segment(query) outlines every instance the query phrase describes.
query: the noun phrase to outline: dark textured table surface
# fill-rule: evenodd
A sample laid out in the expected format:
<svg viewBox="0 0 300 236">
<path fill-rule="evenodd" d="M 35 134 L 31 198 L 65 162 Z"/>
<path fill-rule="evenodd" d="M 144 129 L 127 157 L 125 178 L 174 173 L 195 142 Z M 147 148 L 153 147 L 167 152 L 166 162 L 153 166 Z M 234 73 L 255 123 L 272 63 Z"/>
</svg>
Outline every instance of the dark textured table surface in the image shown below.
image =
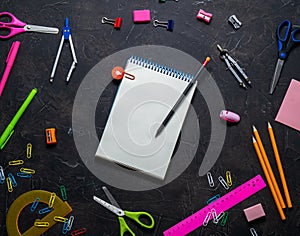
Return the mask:
<svg viewBox="0 0 300 236">
<path fill-rule="evenodd" d="M 217 176 L 224 175 L 228 169 L 232 175 L 233 184 L 229 189 L 233 189 L 258 174 L 264 176 L 252 144 L 252 125 L 256 126 L 262 138 L 276 177 L 279 178 L 267 131 L 267 121 L 271 122 L 274 130 L 293 204 L 293 208 L 285 210 L 287 221 L 281 221 L 272 197 L 270 190 L 266 188 L 240 204 L 229 210 L 229 217 L 225 227 L 211 223 L 206 227 L 200 227 L 190 235 L 251 235 L 249 229 L 254 227 L 258 235 L 278 236 L 283 235 L 293 236 L 300 235 L 300 186 L 299 182 L 300 138 L 299 132 L 274 121 L 276 115 L 291 79 L 300 79 L 299 72 L 300 48 L 295 48 L 290 54 L 284 66 L 279 83 L 273 95 L 268 95 L 269 87 L 277 59 L 277 46 L 275 32 L 277 25 L 286 18 L 299 25 L 300 2 L 295 0 L 235 1 L 218 1 L 210 0 L 196 1 L 185 0 L 163 2 L 142 0 L 136 1 L 115 0 L 57 1 L 48 0 L 14 1 L 5 1 L 0 2 L 1 12 L 8 11 L 29 24 L 52 26 L 62 29 L 66 17 L 69 17 L 78 64 L 68 84 L 64 82 L 72 61 L 68 42 L 64 46 L 53 84 L 49 83 L 50 74 L 60 40 L 62 34 L 52 35 L 33 33 L 24 33 L 8 40 L 2 40 L 0 50 L 2 71 L 5 66 L 5 59 L 12 42 L 17 40 L 21 42 L 19 53 L 0 101 L 0 128 L 2 132 L 32 88 L 37 87 L 38 93 L 16 126 L 14 134 L 0 154 L 0 164 L 4 169 L 6 174 L 10 172 L 16 175 L 17 167 L 8 166 L 9 160 L 24 159 L 24 166 L 37 170 L 31 179 L 17 178 L 18 184 L 10 194 L 7 190 L 6 184 L 0 185 L 0 235 L 6 235 L 6 215 L 11 204 L 22 194 L 31 190 L 40 189 L 55 193 L 60 196 L 59 186 L 64 185 L 67 190 L 68 202 L 73 211 L 69 214 L 75 217 L 72 229 L 87 228 L 86 235 L 119 235 L 118 218 L 92 200 L 93 195 L 105 198 L 101 186 L 106 185 L 122 207 L 129 210 L 146 210 L 154 216 L 156 224 L 153 230 L 141 229 L 128 221 L 136 235 L 162 235 L 163 231 L 205 206 L 208 199 L 217 194 L 223 195 L 228 192 L 217 181 Z M 72 113 L 74 101 L 79 88 L 86 75 L 99 63 L 122 50 L 149 45 L 165 46 L 179 50 L 201 61 L 208 55 L 212 58 L 206 69 L 213 78 L 222 96 L 226 109 L 234 111 L 242 117 L 240 123 L 226 126 L 226 137 L 217 161 L 210 171 L 215 179 L 216 188 L 209 188 L 206 177 L 198 175 L 199 168 L 210 142 L 211 132 L 210 114 L 201 91 L 197 91 L 192 102 L 198 118 L 201 132 L 196 154 L 186 170 L 172 181 L 152 189 L 141 191 L 131 191 L 110 185 L 93 174 L 86 166 L 75 145 L 74 134 L 89 138 L 89 132 L 82 130 L 74 130 Z M 230 54 L 235 57 L 251 79 L 253 87 L 247 90 L 241 89 L 219 57 L 217 44 L 228 49 Z M 95 123 L 98 138 L 101 137 L 118 84 L 112 82 L 105 88 L 98 103 Z M 153 27 L 152 23 L 134 25 L 131 12 L 136 9 L 151 9 L 151 20 L 157 19 L 162 20 L 174 19 L 175 23 L 173 32 Z M 267 215 L 262 219 L 248 223 L 242 209 L 261 202 Z M 19 227 L 22 233 L 32 225 L 36 217 L 25 210 L 20 214 Z M 45 128 L 55 127 L 57 131 L 57 144 L 52 147 L 47 146 L 45 140 Z M 115 30 L 112 25 L 101 24 L 100 18 L 104 16 L 109 18 L 122 17 L 123 23 L 120 30 Z M 195 18 L 200 8 L 213 14 L 211 22 L 207 24 Z M 228 17 L 234 13 L 242 23 L 242 27 L 236 31 L 227 21 Z M 62 224 L 58 223 L 42 235 L 61 235 Z M 26 145 L 29 141 L 33 146 L 32 159 L 26 159 Z M 102 73 L 97 76 L 101 79 Z"/>
</svg>

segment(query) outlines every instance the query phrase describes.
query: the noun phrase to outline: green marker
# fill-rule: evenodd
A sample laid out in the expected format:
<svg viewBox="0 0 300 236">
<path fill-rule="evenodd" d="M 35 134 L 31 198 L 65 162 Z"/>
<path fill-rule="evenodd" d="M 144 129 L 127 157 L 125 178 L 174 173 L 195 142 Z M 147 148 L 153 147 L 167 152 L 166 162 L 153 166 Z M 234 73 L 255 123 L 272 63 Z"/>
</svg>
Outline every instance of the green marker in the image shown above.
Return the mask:
<svg viewBox="0 0 300 236">
<path fill-rule="evenodd" d="M 37 89 L 35 87 L 30 93 L 26 99 L 9 124 L 4 131 L 0 138 L 0 149 L 2 150 L 9 139 L 13 133 L 14 132 L 14 128 L 16 124 L 19 120 L 26 109 L 36 94 L 37 93 Z"/>
</svg>

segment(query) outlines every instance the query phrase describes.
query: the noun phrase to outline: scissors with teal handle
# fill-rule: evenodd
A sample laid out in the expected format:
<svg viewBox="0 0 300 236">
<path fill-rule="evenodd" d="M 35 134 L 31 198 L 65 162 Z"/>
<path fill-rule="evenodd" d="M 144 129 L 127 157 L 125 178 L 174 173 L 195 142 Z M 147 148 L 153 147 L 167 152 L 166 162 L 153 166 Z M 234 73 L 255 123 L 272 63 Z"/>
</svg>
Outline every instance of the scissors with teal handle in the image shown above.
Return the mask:
<svg viewBox="0 0 300 236">
<path fill-rule="evenodd" d="M 120 226 L 120 236 L 122 236 L 126 233 L 128 233 L 133 236 L 135 236 L 135 234 L 130 228 L 125 221 L 124 216 L 128 217 L 129 218 L 135 222 L 140 226 L 144 228 L 151 229 L 154 227 L 154 220 L 152 216 L 147 212 L 142 212 L 144 211 L 138 212 L 134 212 L 123 210 L 122 210 L 110 194 L 109 200 L 113 202 L 114 205 L 111 204 L 95 196 L 93 196 L 93 200 L 94 200 L 101 205 L 117 215 L 118 217 L 119 222 Z M 148 224 L 144 224 L 140 219 L 142 218 L 146 218 L 151 222 Z M 107 194 L 108 190 L 106 188 L 105 193 Z"/>
<path fill-rule="evenodd" d="M 292 49 L 295 46 L 300 43 L 299 34 L 297 39 L 297 36 L 300 32 L 300 26 L 293 26 L 289 20 L 285 20 L 278 25 L 276 33 L 278 45 L 278 58 L 276 66 L 271 84 L 269 93 L 272 94 L 274 91 L 279 79 L 285 60 L 286 60 L 289 53 Z"/>
<path fill-rule="evenodd" d="M 56 34 L 60 31 L 59 30 L 58 28 L 48 27 L 35 25 L 31 25 L 21 21 L 12 14 L 9 12 L 1 12 L 0 14 L 0 18 L 8 17 L 11 20 L 8 22 L 4 22 L 0 21 L 0 38 L 3 39 L 7 39 L 19 34 L 26 32 L 34 32 L 45 33 Z M 2 32 L 8 32 L 8 34 L 2 34 Z"/>
</svg>

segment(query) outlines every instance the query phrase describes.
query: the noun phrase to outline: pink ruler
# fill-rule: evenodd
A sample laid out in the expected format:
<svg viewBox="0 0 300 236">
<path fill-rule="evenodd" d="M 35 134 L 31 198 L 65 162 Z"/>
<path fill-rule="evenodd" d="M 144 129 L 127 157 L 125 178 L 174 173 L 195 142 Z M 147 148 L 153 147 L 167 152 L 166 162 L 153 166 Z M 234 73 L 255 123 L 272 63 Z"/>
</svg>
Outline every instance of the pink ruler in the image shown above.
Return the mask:
<svg viewBox="0 0 300 236">
<path fill-rule="evenodd" d="M 201 226 L 202 226 L 207 213 L 211 211 L 211 209 L 215 209 L 217 214 L 224 212 L 234 206 L 266 187 L 266 185 L 264 181 L 260 175 L 258 175 L 241 185 L 212 203 L 203 208 L 180 222 L 175 225 L 164 232 L 164 236 L 181 236 L 186 235 Z"/>
</svg>

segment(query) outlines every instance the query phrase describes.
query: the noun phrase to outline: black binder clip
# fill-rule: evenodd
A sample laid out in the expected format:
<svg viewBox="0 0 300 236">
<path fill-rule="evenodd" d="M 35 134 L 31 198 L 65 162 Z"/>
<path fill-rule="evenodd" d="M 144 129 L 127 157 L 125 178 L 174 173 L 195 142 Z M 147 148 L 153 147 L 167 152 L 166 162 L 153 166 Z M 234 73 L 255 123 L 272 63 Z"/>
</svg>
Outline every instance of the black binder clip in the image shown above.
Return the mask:
<svg viewBox="0 0 300 236">
<path fill-rule="evenodd" d="M 159 26 L 164 27 L 168 30 L 166 31 L 171 31 L 172 33 L 174 26 L 174 22 L 173 20 L 163 21 L 154 20 L 153 24 L 155 27 Z"/>
<path fill-rule="evenodd" d="M 106 17 L 102 17 L 101 22 L 102 24 L 106 24 L 105 23 L 114 25 L 115 30 L 116 29 L 120 29 L 121 27 L 122 22 L 122 18 L 116 18 L 113 20 L 114 19 L 109 19 Z"/>
</svg>

